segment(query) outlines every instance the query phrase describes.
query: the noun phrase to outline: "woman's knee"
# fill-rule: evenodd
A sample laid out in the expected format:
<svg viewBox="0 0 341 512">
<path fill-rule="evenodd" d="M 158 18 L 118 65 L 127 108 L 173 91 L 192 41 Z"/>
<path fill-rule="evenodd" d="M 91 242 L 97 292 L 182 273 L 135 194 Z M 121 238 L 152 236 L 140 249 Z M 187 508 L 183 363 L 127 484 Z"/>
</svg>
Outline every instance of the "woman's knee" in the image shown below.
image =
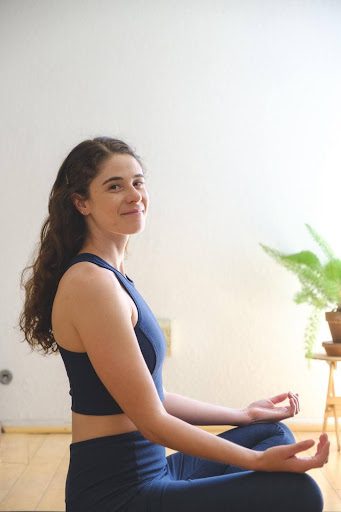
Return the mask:
<svg viewBox="0 0 341 512">
<path fill-rule="evenodd" d="M 241 445 L 251 448 L 253 448 L 257 446 L 263 449 L 280 444 L 292 444 L 296 442 L 292 432 L 283 422 L 266 422 L 264 421 L 230 429 L 219 434 L 218 435 L 223 438 Z"/>
<path fill-rule="evenodd" d="M 309 475 L 304 473 L 302 474 L 295 474 L 298 483 L 297 488 L 297 494 L 296 498 L 297 502 L 297 507 L 291 509 L 291 512 L 297 511 L 298 512 L 322 512 L 323 508 L 323 499 L 322 494 L 319 487 L 314 479 Z"/>
<path fill-rule="evenodd" d="M 323 500 L 321 492 L 315 480 L 306 473 L 278 472 L 269 473 L 256 472 L 248 478 L 252 483 L 252 489 L 257 491 L 256 497 L 254 497 L 255 505 L 254 510 L 263 510 L 267 512 L 322 512 L 323 508 Z"/>
</svg>

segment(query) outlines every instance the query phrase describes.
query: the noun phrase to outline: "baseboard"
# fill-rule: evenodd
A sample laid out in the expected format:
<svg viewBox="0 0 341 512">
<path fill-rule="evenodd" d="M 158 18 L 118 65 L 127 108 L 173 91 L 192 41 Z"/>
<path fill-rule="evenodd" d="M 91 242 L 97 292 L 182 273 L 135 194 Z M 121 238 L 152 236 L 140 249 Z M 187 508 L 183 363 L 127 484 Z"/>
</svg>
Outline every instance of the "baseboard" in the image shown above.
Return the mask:
<svg viewBox="0 0 341 512">
<path fill-rule="evenodd" d="M 70 425 L 64 425 L 66 426 L 58 425 L 57 426 L 51 425 L 16 425 L 14 424 L 10 425 L 6 425 L 2 424 L 2 433 L 17 433 L 40 434 L 54 434 L 58 433 L 67 434 L 71 434 L 72 430 Z"/>
<path fill-rule="evenodd" d="M 292 421 L 282 421 L 294 432 L 322 432 L 323 422 L 313 421 L 298 421 L 300 422 Z M 199 427 L 211 433 L 216 434 L 234 427 L 226 425 L 227 426 L 221 425 L 211 425 L 209 426 L 201 426 Z M 329 424 L 328 422 L 326 430 L 328 432 L 335 432 L 334 424 Z"/>
</svg>

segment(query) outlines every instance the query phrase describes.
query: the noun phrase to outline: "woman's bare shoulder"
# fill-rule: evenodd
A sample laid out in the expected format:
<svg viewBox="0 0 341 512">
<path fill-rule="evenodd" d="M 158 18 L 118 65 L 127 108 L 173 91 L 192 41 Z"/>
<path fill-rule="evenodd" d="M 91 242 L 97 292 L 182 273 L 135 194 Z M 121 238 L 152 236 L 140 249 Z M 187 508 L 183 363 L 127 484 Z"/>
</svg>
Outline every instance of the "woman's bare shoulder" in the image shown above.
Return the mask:
<svg viewBox="0 0 341 512">
<path fill-rule="evenodd" d="M 113 273 L 109 270 L 87 261 L 83 261 L 73 265 L 66 270 L 59 282 L 59 288 L 64 291 L 78 291 L 82 288 L 86 287 L 87 288 L 100 284 L 106 281 L 113 282 L 119 284 L 116 278 L 114 278 Z"/>
<path fill-rule="evenodd" d="M 91 297 L 92 302 L 95 303 L 97 299 L 101 300 L 103 295 L 114 294 L 119 301 L 123 291 L 118 280 L 112 271 L 86 261 L 72 265 L 63 275 L 59 282 L 54 301 L 54 306 L 57 307 L 61 305 L 63 310 L 68 310 L 71 314 L 71 310 L 78 309 L 77 305 L 81 306 L 86 297 Z"/>
</svg>

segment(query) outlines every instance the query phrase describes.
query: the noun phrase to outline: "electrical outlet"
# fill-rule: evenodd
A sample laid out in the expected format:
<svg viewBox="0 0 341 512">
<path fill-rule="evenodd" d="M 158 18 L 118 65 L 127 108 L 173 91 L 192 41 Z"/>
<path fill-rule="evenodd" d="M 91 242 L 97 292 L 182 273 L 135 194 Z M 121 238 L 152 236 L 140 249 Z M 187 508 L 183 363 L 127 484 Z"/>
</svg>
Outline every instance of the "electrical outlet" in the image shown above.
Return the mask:
<svg viewBox="0 0 341 512">
<path fill-rule="evenodd" d="M 158 318 L 158 323 L 164 334 L 166 342 L 166 355 L 169 356 L 171 355 L 171 323 L 170 319 L 160 318 Z"/>
</svg>

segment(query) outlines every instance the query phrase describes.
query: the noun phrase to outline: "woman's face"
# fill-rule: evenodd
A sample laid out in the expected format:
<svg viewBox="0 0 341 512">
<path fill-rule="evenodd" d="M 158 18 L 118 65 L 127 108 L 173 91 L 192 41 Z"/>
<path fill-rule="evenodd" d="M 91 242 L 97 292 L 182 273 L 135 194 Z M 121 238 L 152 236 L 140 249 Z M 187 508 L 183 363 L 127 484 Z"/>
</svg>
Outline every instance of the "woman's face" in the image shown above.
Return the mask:
<svg viewBox="0 0 341 512">
<path fill-rule="evenodd" d="M 76 200 L 75 205 L 86 218 L 90 232 L 98 230 L 104 231 L 108 234 L 120 234 L 124 235 L 138 233 L 144 229 L 149 200 L 142 168 L 135 158 L 127 154 L 114 154 L 107 159 L 100 169 L 97 175 L 89 185 L 89 198 L 84 200 Z"/>
</svg>

